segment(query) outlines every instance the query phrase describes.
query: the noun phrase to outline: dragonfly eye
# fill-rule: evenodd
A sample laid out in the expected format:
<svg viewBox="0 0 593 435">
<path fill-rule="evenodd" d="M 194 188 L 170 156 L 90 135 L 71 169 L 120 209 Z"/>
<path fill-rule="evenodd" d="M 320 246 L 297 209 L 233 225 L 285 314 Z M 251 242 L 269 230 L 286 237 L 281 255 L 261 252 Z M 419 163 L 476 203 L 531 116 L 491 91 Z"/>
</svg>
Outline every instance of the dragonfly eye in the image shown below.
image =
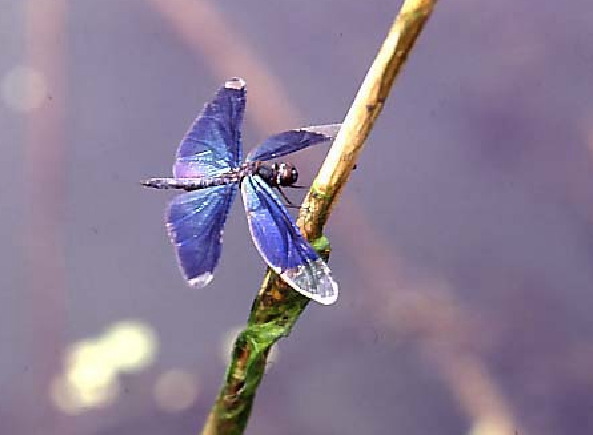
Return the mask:
<svg viewBox="0 0 593 435">
<path fill-rule="evenodd" d="M 298 172 L 295 166 L 289 163 L 281 163 L 276 166 L 276 181 L 279 186 L 290 186 L 296 183 L 298 176 Z"/>
</svg>

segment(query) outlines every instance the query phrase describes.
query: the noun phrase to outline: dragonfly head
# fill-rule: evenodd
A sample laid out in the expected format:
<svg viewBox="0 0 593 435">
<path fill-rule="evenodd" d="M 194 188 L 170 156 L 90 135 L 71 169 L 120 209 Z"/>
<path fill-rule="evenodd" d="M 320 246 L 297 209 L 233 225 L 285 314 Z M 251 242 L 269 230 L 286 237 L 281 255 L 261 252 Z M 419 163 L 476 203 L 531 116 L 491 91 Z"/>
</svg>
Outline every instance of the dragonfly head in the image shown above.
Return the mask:
<svg viewBox="0 0 593 435">
<path fill-rule="evenodd" d="M 258 162 L 256 173 L 261 177 L 272 187 L 280 187 L 293 186 L 296 182 L 298 178 L 298 173 L 296 167 L 289 163 L 274 163 L 270 165 Z"/>
<path fill-rule="evenodd" d="M 275 163 L 271 166 L 275 173 L 274 180 L 277 186 L 292 186 L 297 182 L 298 178 L 298 172 L 296 168 L 293 164 L 283 162 L 281 163 Z"/>
</svg>

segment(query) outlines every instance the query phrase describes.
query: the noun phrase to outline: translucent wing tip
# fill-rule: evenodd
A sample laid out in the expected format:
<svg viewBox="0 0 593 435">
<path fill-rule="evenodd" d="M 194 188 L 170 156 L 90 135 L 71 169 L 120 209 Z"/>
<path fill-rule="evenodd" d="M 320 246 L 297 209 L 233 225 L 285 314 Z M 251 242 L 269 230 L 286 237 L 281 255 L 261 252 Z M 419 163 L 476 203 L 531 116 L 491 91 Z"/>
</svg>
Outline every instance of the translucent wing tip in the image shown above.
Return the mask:
<svg viewBox="0 0 593 435">
<path fill-rule="evenodd" d="M 301 265 L 293 269 L 286 270 L 280 274 L 283 279 L 296 290 L 307 297 L 315 301 L 324 305 L 330 305 L 336 302 L 338 295 L 338 285 L 332 278 L 330 269 L 322 259 L 308 261 L 306 265 Z"/>
<path fill-rule="evenodd" d="M 195 288 L 202 288 L 209 284 L 212 280 L 214 275 L 210 272 L 206 272 L 201 275 L 198 276 L 187 280 L 189 285 Z"/>
<path fill-rule="evenodd" d="M 246 84 L 246 83 L 242 78 L 236 77 L 234 77 L 225 82 L 224 87 L 224 88 L 229 89 L 241 90 L 245 88 Z"/>
<path fill-rule="evenodd" d="M 329 124 L 325 125 L 310 126 L 298 129 L 298 130 L 305 131 L 313 133 L 321 134 L 328 137 L 332 139 L 336 137 L 342 125 L 343 124 Z"/>
</svg>

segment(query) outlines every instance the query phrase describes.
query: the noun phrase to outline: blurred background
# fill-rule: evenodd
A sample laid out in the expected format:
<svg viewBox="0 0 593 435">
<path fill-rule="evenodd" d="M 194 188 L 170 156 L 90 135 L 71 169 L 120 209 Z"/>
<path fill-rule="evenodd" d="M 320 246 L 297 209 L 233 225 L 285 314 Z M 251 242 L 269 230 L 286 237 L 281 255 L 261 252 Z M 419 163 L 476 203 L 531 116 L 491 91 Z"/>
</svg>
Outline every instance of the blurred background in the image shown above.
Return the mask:
<svg viewBox="0 0 593 435">
<path fill-rule="evenodd" d="M 399 78 L 344 194 L 325 228 L 333 247 L 330 263 L 342 293 L 336 306 L 310 305 L 289 338 L 280 342 L 257 396 L 247 434 L 392 434 L 545 435 L 593 433 L 593 80 L 593 6 L 589 1 L 503 0 L 495 2 L 441 1 Z M 202 291 L 188 289 L 180 274 L 162 222 L 171 193 L 143 189 L 137 181 L 152 176 L 169 176 L 176 145 L 199 110 L 228 76 L 242 76 L 249 86 L 243 145 L 248 150 L 272 133 L 299 126 L 342 120 L 401 3 L 392 1 L 134 0 L 0 0 L 0 168 L 4 182 L 0 183 L 0 434 L 125 435 L 194 434 L 201 428 L 223 377 L 231 340 L 245 321 L 265 268 L 250 239 L 241 203 L 236 201 L 226 228 L 224 249 L 214 282 Z M 304 184 L 311 181 L 327 150 L 323 146 L 294 155 Z M 288 192 L 298 202 L 303 192 Z"/>
</svg>

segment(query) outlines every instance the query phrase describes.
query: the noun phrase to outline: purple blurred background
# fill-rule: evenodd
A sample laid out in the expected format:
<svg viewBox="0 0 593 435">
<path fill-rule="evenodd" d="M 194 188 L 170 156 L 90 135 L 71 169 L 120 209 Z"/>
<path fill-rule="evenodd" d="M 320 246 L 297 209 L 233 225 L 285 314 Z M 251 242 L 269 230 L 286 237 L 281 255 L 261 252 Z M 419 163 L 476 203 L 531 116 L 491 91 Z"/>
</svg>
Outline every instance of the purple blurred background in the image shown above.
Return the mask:
<svg viewBox="0 0 593 435">
<path fill-rule="evenodd" d="M 288 339 L 282 341 L 259 391 L 247 434 L 398 434 L 545 435 L 593 433 L 593 96 L 593 4 L 584 0 L 570 2 L 505 0 L 496 2 L 441 1 L 399 78 L 344 194 L 326 229 L 333 247 L 330 264 L 341 287 L 339 303 L 329 308 L 311 304 Z M 169 193 L 140 188 L 138 181 L 149 176 L 168 176 L 177 143 L 198 111 L 227 77 L 243 76 L 249 89 L 244 141 L 247 150 L 270 134 L 295 126 L 341 121 L 401 2 L 307 1 L 106 0 L 101 1 L 3 0 L 0 18 L 0 156 L 2 212 L 0 216 L 0 434 L 125 435 L 193 434 L 201 428 L 225 372 L 228 337 L 244 323 L 266 267 L 251 242 L 239 200 L 226 226 L 224 252 L 213 283 L 204 290 L 194 291 L 183 283 L 162 223 Z M 303 182 L 310 182 L 324 156 L 324 146 L 295 155 Z"/>
</svg>

